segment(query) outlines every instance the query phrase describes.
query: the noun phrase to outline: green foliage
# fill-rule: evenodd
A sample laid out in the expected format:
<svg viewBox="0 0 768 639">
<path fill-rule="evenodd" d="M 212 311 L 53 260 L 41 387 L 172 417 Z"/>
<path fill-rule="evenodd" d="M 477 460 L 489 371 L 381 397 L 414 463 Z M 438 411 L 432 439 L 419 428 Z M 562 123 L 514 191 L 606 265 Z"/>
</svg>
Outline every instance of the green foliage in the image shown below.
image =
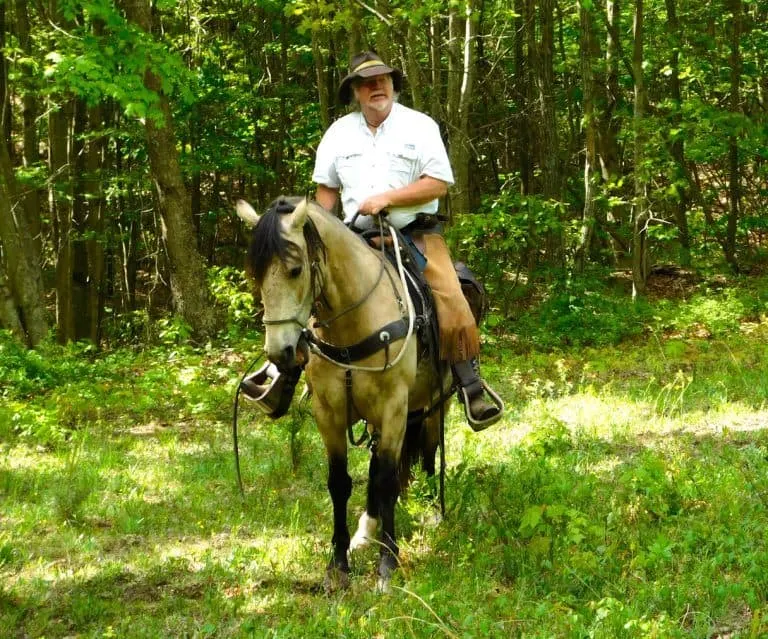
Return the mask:
<svg viewBox="0 0 768 639">
<path fill-rule="evenodd" d="M 219 267 L 209 269 L 209 286 L 216 303 L 226 310 L 227 320 L 227 330 L 231 334 L 236 331 L 254 328 L 258 313 L 254 301 L 254 296 L 243 270 L 230 267 Z"/>
<path fill-rule="evenodd" d="M 660 301 L 655 311 L 659 318 L 661 327 L 687 334 L 703 330 L 709 334 L 721 336 L 736 331 L 742 322 L 757 319 L 768 314 L 768 303 L 765 292 L 760 290 L 761 282 L 757 281 L 757 291 L 749 292 L 743 289 L 717 286 L 693 295 L 687 303 L 681 306 L 665 301 Z"/>
<path fill-rule="evenodd" d="M 604 346 L 614 344 L 641 335 L 653 317 L 652 307 L 642 300 L 632 305 L 628 300 L 618 298 L 598 277 L 574 278 L 563 281 L 556 281 L 549 286 L 539 305 L 523 312 L 508 327 L 520 335 L 524 341 L 538 348 L 547 349 L 569 346 Z"/>
</svg>

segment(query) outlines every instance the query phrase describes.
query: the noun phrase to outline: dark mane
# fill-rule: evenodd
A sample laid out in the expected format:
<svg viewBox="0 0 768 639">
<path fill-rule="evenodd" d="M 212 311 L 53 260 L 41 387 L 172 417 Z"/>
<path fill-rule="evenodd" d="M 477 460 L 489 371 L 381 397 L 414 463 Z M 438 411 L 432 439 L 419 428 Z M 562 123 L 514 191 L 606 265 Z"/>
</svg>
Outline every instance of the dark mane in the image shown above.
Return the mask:
<svg viewBox="0 0 768 639">
<path fill-rule="evenodd" d="M 251 243 L 248 252 L 246 269 L 256 282 L 261 282 L 271 261 L 277 256 L 283 262 L 289 257 L 298 258 L 300 251 L 299 247 L 285 238 L 282 233 L 281 224 L 281 216 L 292 212 L 296 205 L 304 198 L 282 197 L 273 202 L 252 231 Z M 325 259 L 325 248 L 312 220 L 308 218 L 303 230 L 311 261 L 319 251 Z"/>
</svg>

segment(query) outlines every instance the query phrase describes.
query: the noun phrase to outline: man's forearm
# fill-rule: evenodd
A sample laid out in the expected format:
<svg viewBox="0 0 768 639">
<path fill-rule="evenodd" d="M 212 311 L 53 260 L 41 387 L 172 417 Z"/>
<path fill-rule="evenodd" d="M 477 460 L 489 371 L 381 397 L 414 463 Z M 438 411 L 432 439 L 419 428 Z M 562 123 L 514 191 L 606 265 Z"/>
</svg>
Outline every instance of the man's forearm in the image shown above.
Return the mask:
<svg viewBox="0 0 768 639">
<path fill-rule="evenodd" d="M 404 187 L 388 191 L 384 193 L 388 201 L 388 207 L 393 207 L 416 206 L 444 196 L 447 192 L 447 184 L 441 180 L 427 176 L 423 176 L 419 180 Z"/>
</svg>

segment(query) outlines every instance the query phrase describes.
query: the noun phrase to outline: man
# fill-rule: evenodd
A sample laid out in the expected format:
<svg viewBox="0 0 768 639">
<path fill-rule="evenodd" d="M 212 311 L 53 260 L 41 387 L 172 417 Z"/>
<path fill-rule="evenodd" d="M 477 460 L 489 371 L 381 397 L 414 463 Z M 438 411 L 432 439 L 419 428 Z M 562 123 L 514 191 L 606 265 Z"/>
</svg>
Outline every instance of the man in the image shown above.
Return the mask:
<svg viewBox="0 0 768 639">
<path fill-rule="evenodd" d="M 367 217 L 387 212 L 389 223 L 410 235 L 428 260 L 424 275 L 434 294 L 441 336 L 440 352 L 442 358 L 451 363 L 456 378 L 463 391 L 470 424 L 476 430 L 481 430 L 499 419 L 501 408 L 485 399 L 485 386 L 479 376 L 475 362 L 479 352 L 479 333 L 469 306 L 462 292 L 437 219 L 438 199 L 446 194 L 449 185 L 453 184 L 453 175 L 437 124 L 429 116 L 396 103 L 396 97 L 402 87 L 402 72 L 387 65 L 375 53 L 366 52 L 353 57 L 350 72 L 342 81 L 339 88 L 339 100 L 346 105 L 354 99 L 360 109 L 335 121 L 323 137 L 317 151 L 313 180 L 318 184 L 316 199 L 325 209 L 333 210 L 340 197 L 346 222 L 358 213 Z"/>
</svg>

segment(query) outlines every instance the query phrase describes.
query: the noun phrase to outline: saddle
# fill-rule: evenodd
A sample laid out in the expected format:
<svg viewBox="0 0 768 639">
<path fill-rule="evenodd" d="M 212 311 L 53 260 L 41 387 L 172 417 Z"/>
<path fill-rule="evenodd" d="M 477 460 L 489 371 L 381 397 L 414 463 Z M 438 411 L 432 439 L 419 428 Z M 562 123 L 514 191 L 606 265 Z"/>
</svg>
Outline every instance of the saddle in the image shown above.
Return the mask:
<svg viewBox="0 0 768 639">
<path fill-rule="evenodd" d="M 405 271 L 409 294 L 413 303 L 420 344 L 420 357 L 433 348 L 437 348 L 439 333 L 439 325 L 431 289 L 423 275 L 427 259 L 421 252 L 406 229 L 400 230 L 389 227 L 382 238 L 380 229 L 371 229 L 357 232 L 373 249 L 380 250 L 383 242 L 385 255 L 392 265 L 397 269 L 397 260 L 394 250 L 394 244 L 386 234 L 393 233 L 397 235 L 403 267 Z M 454 266 L 463 294 L 469 305 L 476 323 L 480 327 L 487 311 L 488 301 L 484 286 L 463 262 L 455 262 Z"/>
</svg>

